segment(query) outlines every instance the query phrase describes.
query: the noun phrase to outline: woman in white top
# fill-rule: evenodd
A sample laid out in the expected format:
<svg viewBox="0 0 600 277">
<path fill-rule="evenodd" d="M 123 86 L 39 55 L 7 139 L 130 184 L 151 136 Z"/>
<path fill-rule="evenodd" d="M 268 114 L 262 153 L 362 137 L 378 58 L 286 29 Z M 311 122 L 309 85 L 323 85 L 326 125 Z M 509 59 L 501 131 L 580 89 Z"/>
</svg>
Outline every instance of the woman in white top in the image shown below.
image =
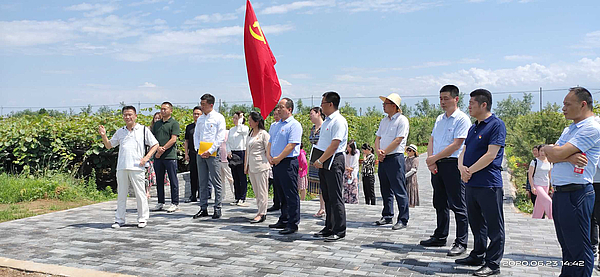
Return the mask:
<svg viewBox="0 0 600 277">
<path fill-rule="evenodd" d="M 551 194 L 550 177 L 550 172 L 552 168 L 552 164 L 547 159 L 543 148 L 544 144 L 539 147 L 539 154 L 535 161 L 531 161 L 528 176 L 531 187 L 531 193 L 537 196 L 534 206 L 532 217 L 541 219 L 545 212 L 549 220 L 552 219 L 552 200 L 549 195 L 549 191 Z"/>
<path fill-rule="evenodd" d="M 234 183 L 234 188 L 235 202 L 231 203 L 231 205 L 246 206 L 248 205 L 245 203 L 247 191 L 247 178 L 244 172 L 243 162 L 245 158 L 246 143 L 248 138 L 249 131 L 249 127 L 244 125 L 245 121 L 243 112 L 239 111 L 234 113 L 233 120 L 234 126 L 229 130 L 227 143 L 226 143 L 228 158 L 232 160 L 233 156 L 239 156 L 239 160 L 237 158 L 233 159 L 240 162 L 232 166 L 231 166 Z"/>
<path fill-rule="evenodd" d="M 354 140 L 350 140 L 347 144 L 347 149 L 345 153 L 345 165 L 346 169 L 344 175 L 344 182 L 343 199 L 344 203 L 353 204 L 358 204 L 358 181 L 359 159 L 359 152 L 357 148 L 356 144 Z"/>
</svg>

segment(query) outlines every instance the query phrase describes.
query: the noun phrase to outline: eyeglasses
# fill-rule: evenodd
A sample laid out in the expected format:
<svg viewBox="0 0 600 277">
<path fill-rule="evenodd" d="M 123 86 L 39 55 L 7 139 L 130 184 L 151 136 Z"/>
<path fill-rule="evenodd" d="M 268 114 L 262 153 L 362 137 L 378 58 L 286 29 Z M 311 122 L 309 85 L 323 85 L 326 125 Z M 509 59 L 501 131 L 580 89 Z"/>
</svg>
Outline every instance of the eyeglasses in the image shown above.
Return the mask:
<svg viewBox="0 0 600 277">
<path fill-rule="evenodd" d="M 382 104 L 383 106 L 388 105 L 396 105 L 394 103 L 384 102 Z"/>
<path fill-rule="evenodd" d="M 321 102 L 321 106 L 323 106 L 324 104 L 333 103 L 331 102 Z"/>
</svg>

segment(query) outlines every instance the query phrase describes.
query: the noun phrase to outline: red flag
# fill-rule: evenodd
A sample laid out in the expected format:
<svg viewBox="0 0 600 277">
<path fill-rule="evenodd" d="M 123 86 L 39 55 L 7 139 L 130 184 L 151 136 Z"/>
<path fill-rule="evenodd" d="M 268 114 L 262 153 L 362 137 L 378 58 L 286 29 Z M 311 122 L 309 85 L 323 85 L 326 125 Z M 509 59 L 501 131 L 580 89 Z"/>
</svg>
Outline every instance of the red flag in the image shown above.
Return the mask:
<svg viewBox="0 0 600 277">
<path fill-rule="evenodd" d="M 249 0 L 247 2 L 244 28 L 244 48 L 247 68 L 248 78 L 254 106 L 260 108 L 264 120 L 275 107 L 281 96 L 281 89 L 277 75 L 274 67 L 276 60 L 271 51 L 265 36 L 257 20 L 256 16 Z"/>
</svg>

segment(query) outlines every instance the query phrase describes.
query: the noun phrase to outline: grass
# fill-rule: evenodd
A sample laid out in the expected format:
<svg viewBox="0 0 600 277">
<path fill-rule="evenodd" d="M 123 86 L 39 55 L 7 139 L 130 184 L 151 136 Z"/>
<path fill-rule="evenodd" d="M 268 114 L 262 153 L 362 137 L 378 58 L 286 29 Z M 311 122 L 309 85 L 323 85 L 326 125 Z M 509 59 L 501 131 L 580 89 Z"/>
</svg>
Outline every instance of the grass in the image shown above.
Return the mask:
<svg viewBox="0 0 600 277">
<path fill-rule="evenodd" d="M 96 190 L 95 177 L 91 176 L 89 181 L 78 179 L 69 174 L 54 172 L 47 172 L 47 173 L 35 176 L 33 175 L 12 175 L 5 173 L 0 174 L 0 222 L 28 217 L 55 211 L 63 210 L 99 202 L 110 200 L 116 198 L 116 194 L 112 193 L 110 187 L 102 191 Z"/>
</svg>

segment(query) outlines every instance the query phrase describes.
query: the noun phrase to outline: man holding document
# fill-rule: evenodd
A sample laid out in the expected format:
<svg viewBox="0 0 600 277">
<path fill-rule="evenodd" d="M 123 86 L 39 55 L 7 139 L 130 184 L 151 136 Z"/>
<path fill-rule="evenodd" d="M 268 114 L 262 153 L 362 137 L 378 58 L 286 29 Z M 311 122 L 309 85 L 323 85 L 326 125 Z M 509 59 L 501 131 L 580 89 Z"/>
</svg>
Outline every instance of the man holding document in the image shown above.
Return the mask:
<svg viewBox="0 0 600 277">
<path fill-rule="evenodd" d="M 201 98 L 201 102 L 200 106 L 203 114 L 198 118 L 194 133 L 195 148 L 197 152 L 197 167 L 199 178 L 200 200 L 200 210 L 197 214 L 193 216 L 194 219 L 208 216 L 209 183 L 214 186 L 215 195 L 214 212 L 212 218 L 217 219 L 221 217 L 222 197 L 222 187 L 221 174 L 219 160 L 217 156 L 219 147 L 223 142 L 225 138 L 226 124 L 224 117 L 213 109 L 215 98 L 210 94 L 204 94 Z"/>
<path fill-rule="evenodd" d="M 346 234 L 346 221 L 345 206 L 342 197 L 342 190 L 343 174 L 345 170 L 345 159 L 343 154 L 346 150 L 348 134 L 348 125 L 346 120 L 338 111 L 340 100 L 339 94 L 335 92 L 327 92 L 323 95 L 321 106 L 323 113 L 326 117 L 321 127 L 320 136 L 318 141 L 311 154 L 311 161 L 315 167 L 319 169 L 319 176 L 320 184 L 326 211 L 326 218 L 325 227 L 320 231 L 312 235 L 315 237 L 324 237 L 326 242 L 333 242 L 344 238 Z"/>
</svg>

